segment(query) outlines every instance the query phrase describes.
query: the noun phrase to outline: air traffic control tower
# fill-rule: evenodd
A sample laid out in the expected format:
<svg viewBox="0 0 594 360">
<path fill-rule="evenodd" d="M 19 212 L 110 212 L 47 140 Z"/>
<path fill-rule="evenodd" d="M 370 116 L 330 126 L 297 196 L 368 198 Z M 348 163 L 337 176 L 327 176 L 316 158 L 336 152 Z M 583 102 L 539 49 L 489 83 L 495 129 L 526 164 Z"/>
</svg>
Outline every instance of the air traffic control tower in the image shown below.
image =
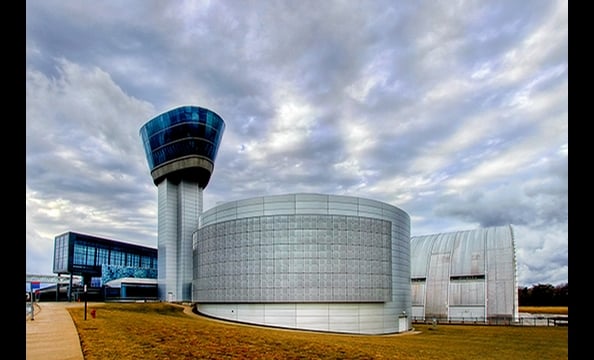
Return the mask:
<svg viewBox="0 0 594 360">
<path fill-rule="evenodd" d="M 198 220 L 203 208 L 203 192 L 210 180 L 219 146 L 225 127 L 223 119 L 211 110 L 195 106 L 180 106 L 156 116 L 141 127 L 140 133 L 152 178 L 158 189 L 158 292 L 161 301 L 191 301 L 192 267 L 192 234 L 198 227 Z"/>
</svg>

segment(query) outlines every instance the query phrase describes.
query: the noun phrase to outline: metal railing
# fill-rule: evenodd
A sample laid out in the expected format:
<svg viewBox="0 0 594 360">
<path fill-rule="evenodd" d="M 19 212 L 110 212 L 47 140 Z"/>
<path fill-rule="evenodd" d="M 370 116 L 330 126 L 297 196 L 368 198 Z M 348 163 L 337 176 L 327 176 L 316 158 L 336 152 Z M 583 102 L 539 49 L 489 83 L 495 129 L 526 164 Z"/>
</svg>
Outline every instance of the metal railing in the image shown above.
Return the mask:
<svg viewBox="0 0 594 360">
<path fill-rule="evenodd" d="M 486 318 L 482 317 L 412 317 L 412 324 L 425 324 L 434 326 L 443 324 L 448 325 L 488 325 L 511 326 L 568 326 L 568 315 L 532 315 L 530 316 L 521 316 L 517 318 L 509 317 L 497 317 L 495 316 Z"/>
</svg>

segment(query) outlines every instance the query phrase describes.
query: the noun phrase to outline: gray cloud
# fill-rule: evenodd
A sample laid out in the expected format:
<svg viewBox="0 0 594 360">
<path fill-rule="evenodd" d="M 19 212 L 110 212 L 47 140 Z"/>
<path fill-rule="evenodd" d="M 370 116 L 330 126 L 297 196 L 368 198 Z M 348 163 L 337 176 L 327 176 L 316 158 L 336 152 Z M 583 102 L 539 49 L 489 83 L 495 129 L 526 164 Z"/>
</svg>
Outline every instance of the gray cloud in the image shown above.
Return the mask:
<svg viewBox="0 0 594 360">
<path fill-rule="evenodd" d="M 454 3 L 447 1 L 301 2 L 218 1 L 214 2 L 107 1 L 99 2 L 27 1 L 26 25 L 27 103 L 26 147 L 27 195 L 27 273 L 51 273 L 54 235 L 73 230 L 156 247 L 156 190 L 150 177 L 138 131 L 152 117 L 177 105 L 196 104 L 219 113 L 227 125 L 212 177 L 204 198 L 206 209 L 222 201 L 274 193 L 315 192 L 371 197 L 401 207 L 411 215 L 413 236 L 511 223 L 516 231 L 519 284 L 567 282 L 567 1 L 513 1 Z"/>
</svg>

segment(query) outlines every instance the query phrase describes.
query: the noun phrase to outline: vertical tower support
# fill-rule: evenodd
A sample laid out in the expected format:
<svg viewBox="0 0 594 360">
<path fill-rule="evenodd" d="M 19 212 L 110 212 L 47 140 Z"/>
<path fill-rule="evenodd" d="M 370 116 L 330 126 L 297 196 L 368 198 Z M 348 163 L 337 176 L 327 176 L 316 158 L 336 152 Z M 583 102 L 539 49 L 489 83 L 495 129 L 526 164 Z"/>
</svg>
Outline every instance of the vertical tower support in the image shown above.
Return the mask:
<svg viewBox="0 0 594 360">
<path fill-rule="evenodd" d="M 209 181 L 214 167 L 214 163 L 225 125 L 221 117 L 212 111 L 194 106 L 182 106 L 161 114 L 147 122 L 140 130 L 147 159 L 153 181 L 158 189 L 158 288 L 159 298 L 163 301 L 191 301 L 192 294 L 191 289 L 193 272 L 192 245 L 192 233 L 196 231 L 203 205 L 203 192 Z"/>
</svg>

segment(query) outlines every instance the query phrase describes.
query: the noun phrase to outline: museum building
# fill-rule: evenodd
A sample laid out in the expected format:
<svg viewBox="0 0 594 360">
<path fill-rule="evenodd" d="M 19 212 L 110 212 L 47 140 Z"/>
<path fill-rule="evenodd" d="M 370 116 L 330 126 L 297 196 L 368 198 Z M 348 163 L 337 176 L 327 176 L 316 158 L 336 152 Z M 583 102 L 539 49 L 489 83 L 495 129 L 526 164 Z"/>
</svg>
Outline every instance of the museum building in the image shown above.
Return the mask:
<svg viewBox="0 0 594 360">
<path fill-rule="evenodd" d="M 206 315 L 241 322 L 289 328 L 364 334 L 375 334 L 401 332 L 410 329 L 411 304 L 410 299 L 410 220 L 408 214 L 397 207 L 375 200 L 346 196 L 303 193 L 265 196 L 228 202 L 214 207 L 202 214 L 200 226 L 193 236 L 193 264 L 192 301 L 196 302 L 198 311 Z"/>
<path fill-rule="evenodd" d="M 225 202 L 203 212 L 203 192 L 210 180 L 225 127 L 224 119 L 210 110 L 195 106 L 180 106 L 156 116 L 141 127 L 140 133 L 153 183 L 157 188 L 157 258 L 151 257 L 150 268 L 157 266 L 158 300 L 192 303 L 200 314 L 224 320 L 275 327 L 357 334 L 386 334 L 410 331 L 414 320 L 439 319 L 471 319 L 482 323 L 494 318 L 517 319 L 518 307 L 514 237 L 510 226 L 410 237 L 410 215 L 396 206 L 377 200 L 351 196 L 311 193 L 267 195 Z M 56 254 L 54 272 L 71 272 L 70 263 L 76 258 L 66 257 L 64 234 L 56 237 Z M 117 296 L 129 294 L 132 287 L 153 286 L 154 280 L 133 283 L 135 276 L 126 275 L 126 282 L 109 280 Z M 99 263 L 93 263 L 93 277 L 101 274 Z M 107 259 L 103 254 L 98 259 Z"/>
</svg>

